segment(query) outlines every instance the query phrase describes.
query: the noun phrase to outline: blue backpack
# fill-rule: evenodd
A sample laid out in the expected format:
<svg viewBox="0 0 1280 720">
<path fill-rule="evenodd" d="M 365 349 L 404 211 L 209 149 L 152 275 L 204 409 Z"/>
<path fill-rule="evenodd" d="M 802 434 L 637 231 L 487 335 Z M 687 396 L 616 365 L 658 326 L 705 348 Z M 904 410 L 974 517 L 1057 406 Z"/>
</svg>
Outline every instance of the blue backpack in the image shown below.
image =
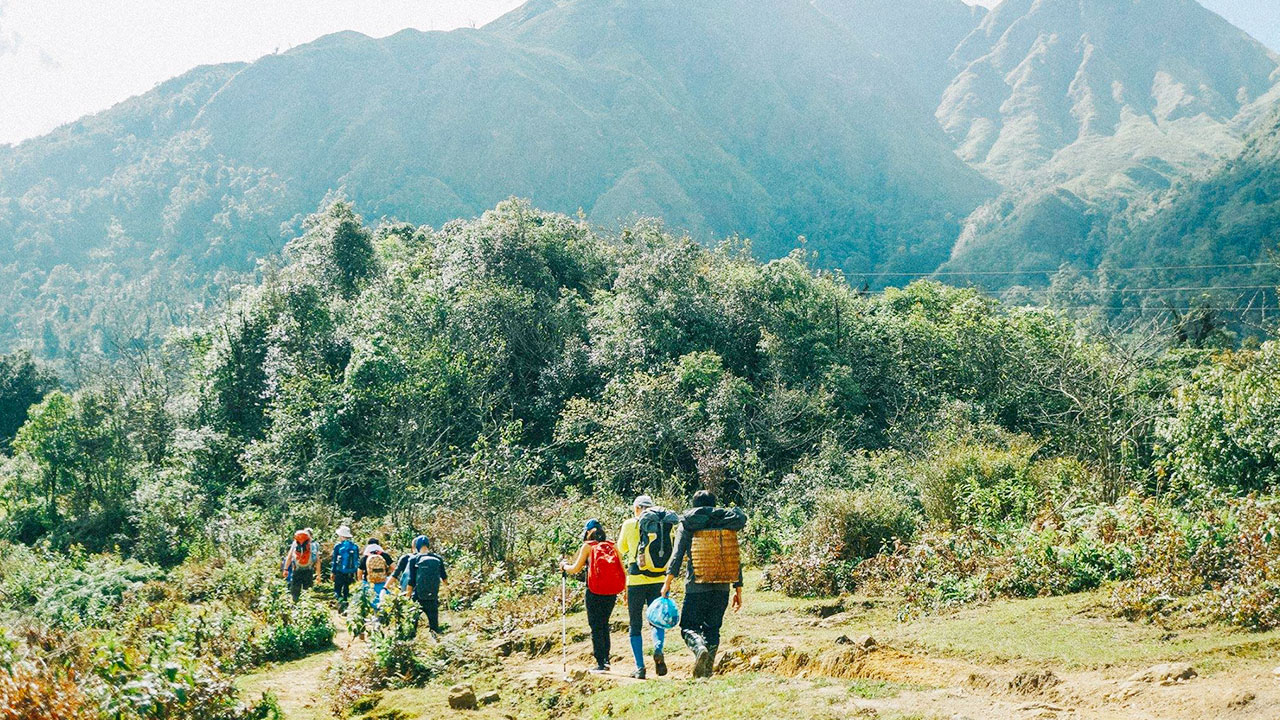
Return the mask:
<svg viewBox="0 0 1280 720">
<path fill-rule="evenodd" d="M 356 544 L 347 540 L 339 544 L 335 550 L 335 560 L 334 567 L 335 571 L 350 574 L 355 574 L 359 567 L 359 560 L 360 552 Z"/>
</svg>

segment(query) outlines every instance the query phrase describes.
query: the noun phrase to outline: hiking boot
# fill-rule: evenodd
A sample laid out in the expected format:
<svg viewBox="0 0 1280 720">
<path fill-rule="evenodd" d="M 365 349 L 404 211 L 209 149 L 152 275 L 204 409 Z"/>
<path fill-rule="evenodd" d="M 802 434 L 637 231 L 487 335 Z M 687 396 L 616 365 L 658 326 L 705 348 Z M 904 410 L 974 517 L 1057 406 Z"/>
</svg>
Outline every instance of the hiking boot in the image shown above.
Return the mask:
<svg viewBox="0 0 1280 720">
<path fill-rule="evenodd" d="M 656 673 L 659 677 L 665 676 L 667 673 L 667 666 L 665 662 L 665 657 L 663 652 L 655 651 L 654 656 L 655 669 Z"/>
<path fill-rule="evenodd" d="M 696 639 L 692 648 L 695 658 L 693 669 L 693 678 L 706 678 L 711 676 L 712 664 L 714 657 L 711 651 L 700 638 Z"/>
<path fill-rule="evenodd" d="M 646 680 L 646 669 L 642 667 L 635 670 L 630 676 L 631 678 L 639 680 Z"/>
<path fill-rule="evenodd" d="M 605 673 L 609 671 L 609 666 L 602 664 L 598 664 L 595 668 L 588 670 L 589 673 L 596 674 L 601 674 Z"/>
</svg>

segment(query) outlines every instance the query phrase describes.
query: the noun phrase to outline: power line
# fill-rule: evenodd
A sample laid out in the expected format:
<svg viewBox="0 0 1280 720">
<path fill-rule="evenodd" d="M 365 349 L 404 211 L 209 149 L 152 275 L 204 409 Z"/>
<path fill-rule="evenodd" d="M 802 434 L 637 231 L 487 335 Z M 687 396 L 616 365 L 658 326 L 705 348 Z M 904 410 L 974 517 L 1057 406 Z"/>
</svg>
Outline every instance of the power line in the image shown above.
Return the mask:
<svg viewBox="0 0 1280 720">
<path fill-rule="evenodd" d="M 1277 290 L 1277 284 L 1262 285 L 1218 286 L 1190 286 L 1168 287 L 1126 288 L 1108 288 L 1100 289 L 1096 292 L 1116 292 L 1127 293 L 1150 292 L 1197 291 L 1242 290 Z"/>
<path fill-rule="evenodd" d="M 1061 310 L 1090 310 L 1123 311 L 1158 312 L 1170 311 L 1187 312 L 1199 310 L 1204 310 L 1224 312 L 1280 312 L 1280 306 L 1266 307 L 1232 306 L 1228 307 L 1222 306 L 1213 307 L 1205 306 L 1172 307 L 1158 306 L 1113 306 L 1079 305 L 1077 306 L 1048 306 L 1038 307 L 1034 309 Z"/>
<path fill-rule="evenodd" d="M 1062 292 L 1084 295 L 1092 294 L 1101 295 L 1112 293 L 1129 294 L 1146 293 L 1187 292 L 1212 292 L 1234 290 L 1280 291 L 1280 285 L 1274 284 L 1261 285 L 1215 286 L 1182 286 L 1131 288 L 1118 288 L 1108 287 L 1092 289 L 1082 289 L 1078 290 L 1066 289 Z M 1018 292 L 1027 294 L 1046 295 L 1054 292 L 1055 288 L 1020 288 Z M 977 291 L 985 294 L 993 299 L 1002 299 L 991 294 L 991 289 L 973 286 L 957 288 Z M 872 291 L 866 291 L 865 295 L 880 296 L 886 294 L 888 289 Z M 893 288 L 900 291 L 902 288 Z"/>
<path fill-rule="evenodd" d="M 1054 274 L 1062 270 L 1062 266 L 1050 269 L 1043 269 L 1004 271 L 956 271 L 934 272 L 844 272 L 847 277 L 919 277 L 923 278 L 934 277 L 973 276 L 1002 276 Z M 1102 272 L 1114 273 L 1168 271 L 1175 270 L 1192 270 L 1249 268 L 1277 266 L 1277 262 L 1267 261 L 1260 261 L 1252 263 L 1211 264 L 1199 265 L 1138 266 L 1125 268 L 1108 267 L 1078 272 L 1082 274 Z"/>
</svg>

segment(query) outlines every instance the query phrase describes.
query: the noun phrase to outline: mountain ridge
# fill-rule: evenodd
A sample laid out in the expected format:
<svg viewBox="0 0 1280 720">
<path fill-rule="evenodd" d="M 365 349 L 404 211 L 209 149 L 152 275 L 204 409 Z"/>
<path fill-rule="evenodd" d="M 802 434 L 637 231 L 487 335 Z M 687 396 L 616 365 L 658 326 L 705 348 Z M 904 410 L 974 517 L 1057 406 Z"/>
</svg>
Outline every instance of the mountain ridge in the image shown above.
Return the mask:
<svg viewBox="0 0 1280 720">
<path fill-rule="evenodd" d="M 369 217 L 433 224 L 477 214 L 513 194 L 608 226 L 645 213 L 705 240 L 734 235 L 750 238 L 759 255 L 777 258 L 802 244 L 819 265 L 859 273 L 1018 268 L 1065 262 L 1093 264 L 1106 254 L 1113 218 L 1240 150 L 1244 136 L 1280 99 L 1280 58 L 1188 0 L 1137 0 L 1124 4 L 1071 0 L 1010 0 L 988 13 L 956 0 L 806 0 L 682 3 L 669 0 L 534 0 L 481 28 L 429 33 L 410 29 L 380 39 L 345 31 L 251 63 L 205 66 L 44 137 L 0 149 L 0 250 L 14 260 L 0 263 L 1 307 L 11 312 L 0 325 L 0 344 L 52 337 L 63 355 L 103 344 L 106 328 L 93 296 L 109 286 L 116 298 L 133 278 L 147 278 L 148 298 L 167 284 L 185 304 L 274 253 L 300 229 L 303 216 L 339 193 Z M 1152 37 L 1129 41 L 1125 27 L 1163 12 L 1180 15 Z"/>
</svg>

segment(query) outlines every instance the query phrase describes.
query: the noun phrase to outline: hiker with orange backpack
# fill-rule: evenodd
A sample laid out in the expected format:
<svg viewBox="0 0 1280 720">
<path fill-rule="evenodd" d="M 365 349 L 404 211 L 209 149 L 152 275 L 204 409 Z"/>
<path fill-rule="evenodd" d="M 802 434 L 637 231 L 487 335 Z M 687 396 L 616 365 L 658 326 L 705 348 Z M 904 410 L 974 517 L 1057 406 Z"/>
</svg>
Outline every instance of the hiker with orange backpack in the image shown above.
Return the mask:
<svg viewBox="0 0 1280 720">
<path fill-rule="evenodd" d="M 282 574 L 287 578 L 291 597 L 294 602 L 298 601 L 303 590 L 308 589 L 313 585 L 319 563 L 318 552 L 310 534 L 307 530 L 300 530 L 294 534 L 294 541 L 290 546 L 284 561 L 285 570 Z"/>
<path fill-rule="evenodd" d="M 583 543 L 573 563 L 561 563 L 562 573 L 574 575 L 586 568 L 587 574 L 585 601 L 588 622 L 591 632 L 593 654 L 597 665 L 591 672 L 602 673 L 610 670 L 610 618 L 618 597 L 626 588 L 626 576 L 621 557 L 614 543 L 607 540 L 603 525 L 596 519 L 590 519 L 584 524 Z"/>
<path fill-rule="evenodd" d="M 741 509 L 716 507 L 716 496 L 708 490 L 701 490 L 694 494 L 691 509 L 682 514 L 674 552 L 661 593 L 664 598 L 669 596 L 673 581 L 677 575 L 685 575 L 685 595 L 680 614 L 681 635 L 696 658 L 692 674 L 696 678 L 710 677 L 720 641 L 720 633 L 726 609 L 731 606 L 736 613 L 742 606 L 742 576 L 737 534 L 746 526 L 747 517 Z"/>
</svg>

